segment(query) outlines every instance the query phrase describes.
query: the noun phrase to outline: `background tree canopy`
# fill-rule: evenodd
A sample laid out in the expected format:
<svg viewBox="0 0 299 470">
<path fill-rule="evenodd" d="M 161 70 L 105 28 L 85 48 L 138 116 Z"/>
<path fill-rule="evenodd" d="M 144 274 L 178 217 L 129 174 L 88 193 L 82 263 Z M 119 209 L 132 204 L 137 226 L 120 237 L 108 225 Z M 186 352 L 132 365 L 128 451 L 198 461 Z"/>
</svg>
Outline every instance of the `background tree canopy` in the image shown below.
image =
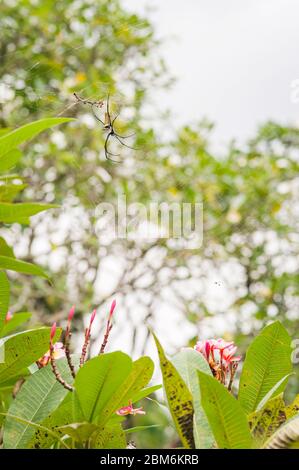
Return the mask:
<svg viewBox="0 0 299 470">
<path fill-rule="evenodd" d="M 35 217 L 30 227 L 14 225 L 12 231 L 2 224 L 1 234 L 24 260 L 38 263 L 48 270 L 53 280 L 52 285 L 41 279 L 13 274 L 13 309 L 34 312 L 32 322 L 36 323 L 62 319 L 71 304 L 77 303 L 78 325 L 91 304 L 102 305 L 117 293 L 121 313 L 114 338 L 127 350 L 140 353 L 148 348 L 146 323 L 153 324 L 163 343 L 174 350 L 188 343 L 193 344 L 197 336 L 218 335 L 232 337 L 244 349 L 253 336 L 272 318 L 281 319 L 293 338 L 298 330 L 298 169 L 299 129 L 268 122 L 246 146 L 238 149 L 233 143 L 221 158 L 211 154 L 212 125 L 205 121 L 188 124 L 174 132 L 168 132 L 168 117 L 157 115 L 151 103 L 151 93 L 158 87 L 169 86 L 171 81 L 164 66 L 152 26 L 147 20 L 125 10 L 119 1 L 33 1 L 2 1 L 0 9 L 1 47 L 1 96 L 0 119 L 3 127 L 15 127 L 45 116 L 62 116 L 79 118 L 66 127 L 44 135 L 26 147 L 26 155 L 19 169 L 30 185 L 17 197 L 17 201 L 35 200 L 60 204 L 61 208 Z M 104 225 L 98 228 L 95 207 L 102 202 L 115 202 L 118 194 L 126 195 L 127 203 L 174 202 L 202 202 L 204 209 L 203 246 L 188 250 L 176 246 L 173 239 L 110 239 Z M 74 91 L 91 99 L 105 98 L 109 90 L 115 111 L 121 111 L 117 129 L 122 133 L 136 132 L 133 144 L 137 151 L 121 147 L 121 164 L 114 165 L 105 160 L 101 128 L 88 109 L 77 105 L 72 95 Z"/>
</svg>

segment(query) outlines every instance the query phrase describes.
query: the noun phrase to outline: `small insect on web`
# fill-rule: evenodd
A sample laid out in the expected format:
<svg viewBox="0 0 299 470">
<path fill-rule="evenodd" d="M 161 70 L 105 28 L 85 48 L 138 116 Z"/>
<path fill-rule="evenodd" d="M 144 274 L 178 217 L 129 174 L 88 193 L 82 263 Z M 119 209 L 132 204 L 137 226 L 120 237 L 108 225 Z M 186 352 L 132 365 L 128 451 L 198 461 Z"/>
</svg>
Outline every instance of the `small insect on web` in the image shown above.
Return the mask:
<svg viewBox="0 0 299 470">
<path fill-rule="evenodd" d="M 115 163 L 119 163 L 120 162 L 111 158 L 112 157 L 117 157 L 121 155 L 113 153 L 109 150 L 109 141 L 112 137 L 119 142 L 123 146 L 133 150 L 137 150 L 122 141 L 135 135 L 134 133 L 129 135 L 124 136 L 117 133 L 114 128 L 114 124 L 119 115 L 118 113 L 113 119 L 111 116 L 109 106 L 109 93 L 106 101 L 106 108 L 104 116 L 104 122 L 96 113 L 94 108 L 101 108 L 105 105 L 103 100 L 95 101 L 91 101 L 80 97 L 75 92 L 74 95 L 78 102 L 89 105 L 91 109 L 96 120 L 102 124 L 104 131 L 107 131 L 107 134 L 104 145 L 105 155 L 106 159 Z"/>
</svg>

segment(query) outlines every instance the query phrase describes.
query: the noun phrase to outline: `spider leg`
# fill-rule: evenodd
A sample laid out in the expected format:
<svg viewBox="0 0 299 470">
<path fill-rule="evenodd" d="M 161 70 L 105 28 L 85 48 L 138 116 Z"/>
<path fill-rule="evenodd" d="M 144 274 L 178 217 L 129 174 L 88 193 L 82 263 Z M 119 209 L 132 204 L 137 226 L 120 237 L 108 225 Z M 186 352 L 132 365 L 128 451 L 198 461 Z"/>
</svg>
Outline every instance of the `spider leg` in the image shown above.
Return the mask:
<svg viewBox="0 0 299 470">
<path fill-rule="evenodd" d="M 118 137 L 123 139 L 131 137 L 136 135 L 136 133 L 134 133 L 127 135 L 124 136 L 114 132 L 114 134 Z"/>
<path fill-rule="evenodd" d="M 137 150 L 139 149 L 137 149 L 127 145 L 123 142 L 121 141 L 117 134 L 114 133 L 113 135 L 114 135 L 116 139 L 120 142 L 120 144 L 130 149 Z"/>
<path fill-rule="evenodd" d="M 93 115 L 94 115 L 95 119 L 99 121 L 103 126 L 105 125 L 103 121 L 97 116 L 94 110 L 94 105 L 91 106 L 91 107 Z"/>
<path fill-rule="evenodd" d="M 119 163 L 119 161 L 114 160 L 109 156 L 119 156 L 119 154 L 114 154 L 108 150 L 108 143 L 111 136 L 112 135 L 111 132 L 107 135 L 104 146 L 105 154 L 106 159 L 115 163 Z"/>
</svg>

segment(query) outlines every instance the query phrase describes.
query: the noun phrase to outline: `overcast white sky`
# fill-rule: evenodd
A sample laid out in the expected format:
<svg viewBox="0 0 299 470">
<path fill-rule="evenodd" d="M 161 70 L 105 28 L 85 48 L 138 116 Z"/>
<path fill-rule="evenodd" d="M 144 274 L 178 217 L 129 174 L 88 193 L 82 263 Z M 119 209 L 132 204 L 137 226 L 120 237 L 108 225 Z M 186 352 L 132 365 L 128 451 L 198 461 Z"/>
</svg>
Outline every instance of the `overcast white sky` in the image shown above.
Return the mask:
<svg viewBox="0 0 299 470">
<path fill-rule="evenodd" d="M 234 137 L 242 141 L 253 134 L 258 124 L 270 118 L 283 122 L 299 122 L 299 104 L 291 101 L 291 82 L 299 77 L 299 0 L 293 0 L 122 0 L 124 5 L 136 12 L 145 13 L 146 7 L 155 8 L 149 15 L 156 28 L 157 36 L 166 39 L 163 49 L 163 53 L 171 73 L 177 77 L 177 82 L 171 90 L 158 97 L 163 107 L 169 107 L 176 118 L 176 122 L 188 122 L 206 116 L 217 124 L 214 142 L 219 146 Z"/>
</svg>

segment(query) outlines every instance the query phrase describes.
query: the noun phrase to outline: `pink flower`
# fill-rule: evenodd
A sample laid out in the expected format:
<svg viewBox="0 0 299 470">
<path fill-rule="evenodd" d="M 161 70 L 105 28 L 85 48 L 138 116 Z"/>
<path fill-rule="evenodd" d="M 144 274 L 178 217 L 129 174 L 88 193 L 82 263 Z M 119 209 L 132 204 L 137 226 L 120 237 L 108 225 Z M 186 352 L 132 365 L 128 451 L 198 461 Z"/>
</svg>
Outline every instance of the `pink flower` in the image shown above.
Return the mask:
<svg viewBox="0 0 299 470">
<path fill-rule="evenodd" d="M 199 352 L 205 357 L 208 362 L 209 360 L 210 354 L 213 350 L 215 342 L 215 340 L 211 339 L 212 340 L 199 341 L 195 346 L 195 350 Z"/>
<path fill-rule="evenodd" d="M 65 355 L 64 347 L 63 343 L 59 342 L 58 342 L 53 345 L 54 350 L 53 357 L 54 355 L 54 359 L 59 359 L 66 356 Z M 37 361 L 39 366 L 39 367 L 43 367 L 47 365 L 49 363 L 50 359 L 50 350 L 44 354 L 44 356 Z"/>
<path fill-rule="evenodd" d="M 237 349 L 233 342 L 227 342 L 221 338 L 217 339 L 218 340 L 212 339 L 198 342 L 195 346 L 195 350 L 202 354 L 205 358 L 209 365 L 214 377 L 225 385 L 229 373 L 230 377 L 228 388 L 231 388 L 233 378 L 240 360 L 241 360 L 241 356 L 235 356 Z"/>
<path fill-rule="evenodd" d="M 129 405 L 121 408 L 120 409 L 116 411 L 116 414 L 120 416 L 134 415 L 141 414 L 143 415 L 146 414 L 144 410 L 143 412 L 143 407 L 138 408 L 134 409 L 132 403 L 132 401 L 129 401 Z"/>
<path fill-rule="evenodd" d="M 223 359 L 225 362 L 226 366 L 229 366 L 230 363 L 235 363 L 240 361 L 241 360 L 241 356 L 234 356 L 235 352 L 237 351 L 237 347 L 235 346 L 234 346 L 224 351 L 223 352 Z"/>
<path fill-rule="evenodd" d="M 5 317 L 5 323 L 9 322 L 13 317 L 13 314 L 9 311 L 8 311 Z"/>
</svg>

